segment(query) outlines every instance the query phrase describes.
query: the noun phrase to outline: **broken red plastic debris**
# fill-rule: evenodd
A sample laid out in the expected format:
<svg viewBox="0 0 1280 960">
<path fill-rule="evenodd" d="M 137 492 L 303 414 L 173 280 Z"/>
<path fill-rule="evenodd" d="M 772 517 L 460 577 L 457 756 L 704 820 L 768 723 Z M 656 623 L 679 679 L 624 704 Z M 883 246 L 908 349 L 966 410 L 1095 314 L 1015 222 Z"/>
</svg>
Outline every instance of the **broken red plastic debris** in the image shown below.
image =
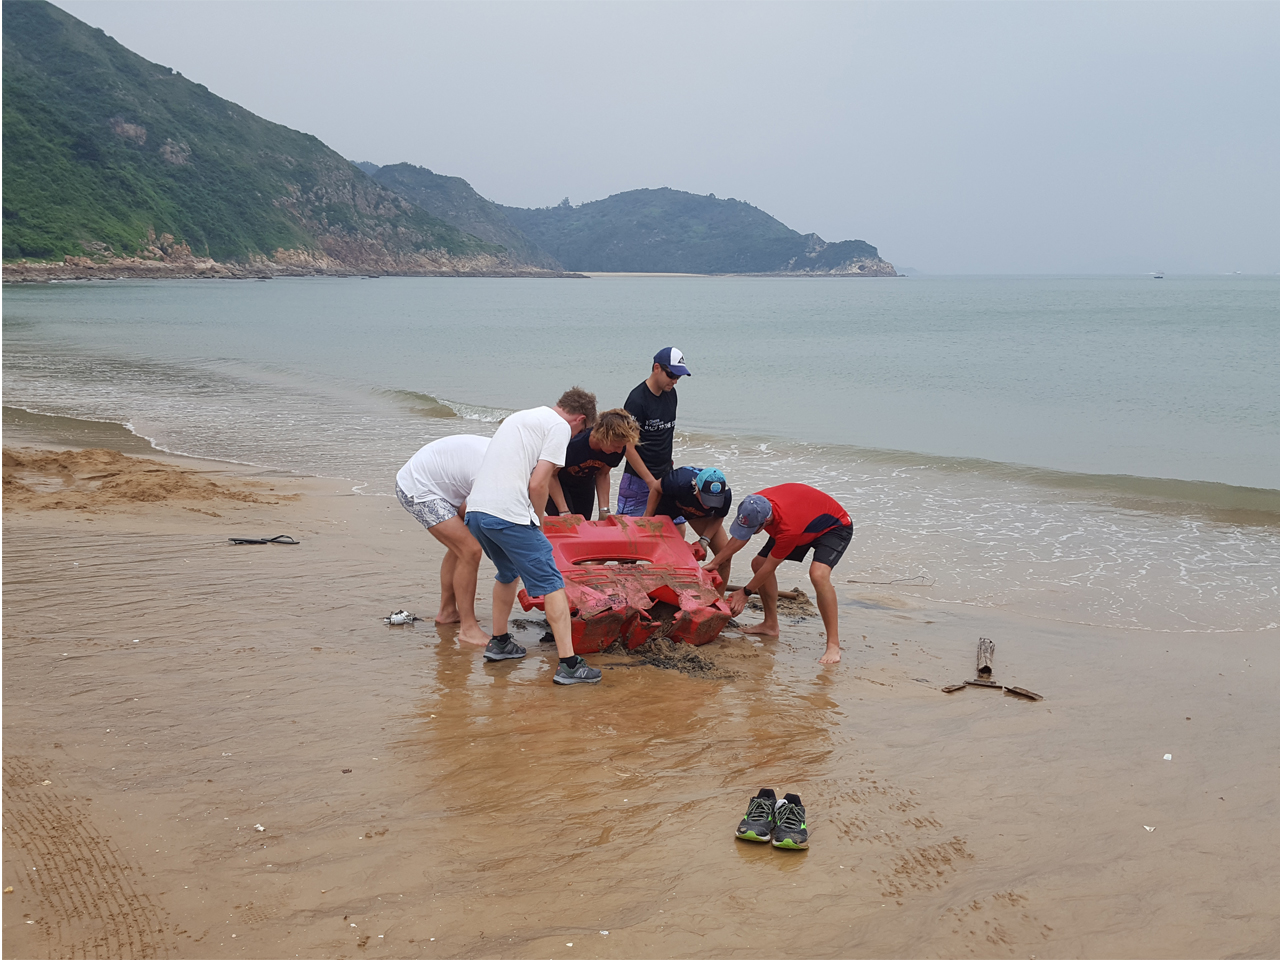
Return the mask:
<svg viewBox="0 0 1280 960">
<path fill-rule="evenodd" d="M 661 631 L 670 639 L 700 645 L 716 639 L 731 616 L 728 606 L 717 592 L 719 574 L 704 572 L 669 517 L 640 518 L 613 515 L 602 521 L 587 521 L 578 516 L 547 517 L 542 528 L 551 543 L 556 564 L 564 578 L 572 615 L 573 642 L 575 653 L 599 652 L 621 638 L 629 650 L 636 648 Z M 522 588 L 517 595 L 524 610 L 544 609 L 543 597 L 532 597 Z"/>
</svg>

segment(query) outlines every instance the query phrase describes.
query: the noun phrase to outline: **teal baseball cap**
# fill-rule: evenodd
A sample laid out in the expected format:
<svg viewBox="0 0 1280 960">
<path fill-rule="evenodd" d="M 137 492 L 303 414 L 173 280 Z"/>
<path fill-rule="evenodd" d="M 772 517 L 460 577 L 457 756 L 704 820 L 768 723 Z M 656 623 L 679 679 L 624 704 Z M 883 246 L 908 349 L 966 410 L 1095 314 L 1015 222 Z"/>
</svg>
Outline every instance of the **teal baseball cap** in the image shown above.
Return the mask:
<svg viewBox="0 0 1280 960">
<path fill-rule="evenodd" d="M 701 501 L 706 507 L 715 508 L 723 506 L 730 494 L 730 489 L 722 472 L 715 468 L 708 468 L 700 471 L 695 478 L 694 485 Z"/>
</svg>

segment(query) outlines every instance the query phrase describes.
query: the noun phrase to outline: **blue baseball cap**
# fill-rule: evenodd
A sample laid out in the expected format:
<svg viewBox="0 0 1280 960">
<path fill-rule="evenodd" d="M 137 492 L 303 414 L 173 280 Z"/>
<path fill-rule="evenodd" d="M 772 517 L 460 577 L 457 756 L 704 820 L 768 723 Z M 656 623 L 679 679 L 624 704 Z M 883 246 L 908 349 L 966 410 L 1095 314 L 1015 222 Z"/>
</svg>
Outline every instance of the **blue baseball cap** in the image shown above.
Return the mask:
<svg viewBox="0 0 1280 960">
<path fill-rule="evenodd" d="M 722 472 L 714 467 L 699 471 L 693 483 L 703 505 L 712 508 L 722 507 L 730 495 L 730 489 Z"/>
<path fill-rule="evenodd" d="M 768 499 L 757 493 L 745 497 L 739 504 L 736 517 L 729 529 L 729 537 L 740 540 L 748 540 L 753 536 L 768 522 L 772 515 L 772 506 Z"/>
<path fill-rule="evenodd" d="M 667 347 L 659 351 L 654 357 L 654 362 L 667 368 L 674 374 L 680 376 L 687 376 L 692 375 L 686 365 L 683 353 L 677 347 Z"/>
</svg>

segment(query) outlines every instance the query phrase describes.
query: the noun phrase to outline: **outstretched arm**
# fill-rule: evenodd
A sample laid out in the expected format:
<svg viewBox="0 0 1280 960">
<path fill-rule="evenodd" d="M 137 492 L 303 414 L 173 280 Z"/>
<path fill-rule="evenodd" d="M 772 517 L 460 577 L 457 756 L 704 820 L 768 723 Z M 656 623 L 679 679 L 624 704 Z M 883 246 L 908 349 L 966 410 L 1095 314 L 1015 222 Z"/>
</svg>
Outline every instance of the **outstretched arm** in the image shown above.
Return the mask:
<svg viewBox="0 0 1280 960">
<path fill-rule="evenodd" d="M 558 479 L 559 469 L 553 471 L 549 481 L 549 493 L 559 512 L 563 516 L 567 516 L 572 512 L 567 504 L 567 500 L 564 495 L 562 487 Z"/>
<path fill-rule="evenodd" d="M 599 515 L 599 519 L 605 519 L 610 513 L 609 507 L 611 491 L 611 474 L 609 468 L 603 467 L 597 469 L 595 481 Z"/>
<path fill-rule="evenodd" d="M 650 487 L 645 510 L 643 516 L 648 517 L 652 517 L 656 515 L 656 509 L 662 498 L 662 484 L 660 480 Z"/>
<path fill-rule="evenodd" d="M 552 462 L 545 460 L 539 460 L 532 472 L 528 488 L 529 495 L 540 526 L 545 518 L 545 507 L 549 494 L 549 488 L 556 466 Z"/>
<path fill-rule="evenodd" d="M 701 520 L 691 520 L 690 524 L 699 537 L 693 547 L 695 558 L 700 561 L 705 559 L 716 552 L 717 544 L 722 550 L 728 537 L 722 531 L 723 517 L 712 517 Z M 725 561 L 717 561 L 717 569 L 722 569 Z M 726 577 L 722 571 L 721 576 Z"/>
<path fill-rule="evenodd" d="M 738 552 L 744 548 L 749 541 L 734 538 L 730 537 L 724 548 L 710 560 L 703 564 L 703 569 L 709 572 L 717 570 Z"/>
<path fill-rule="evenodd" d="M 743 587 L 726 598 L 732 615 L 736 617 L 745 609 L 748 597 L 747 590 L 755 593 L 759 592 L 760 585 L 766 582 L 785 558 L 778 558 L 770 555 L 764 561 L 748 583 Z"/>
<path fill-rule="evenodd" d="M 640 456 L 635 444 L 628 444 L 625 450 L 625 456 L 627 461 L 643 482 L 649 487 L 651 495 L 657 486 L 660 499 L 660 484 L 653 476 Z"/>
</svg>

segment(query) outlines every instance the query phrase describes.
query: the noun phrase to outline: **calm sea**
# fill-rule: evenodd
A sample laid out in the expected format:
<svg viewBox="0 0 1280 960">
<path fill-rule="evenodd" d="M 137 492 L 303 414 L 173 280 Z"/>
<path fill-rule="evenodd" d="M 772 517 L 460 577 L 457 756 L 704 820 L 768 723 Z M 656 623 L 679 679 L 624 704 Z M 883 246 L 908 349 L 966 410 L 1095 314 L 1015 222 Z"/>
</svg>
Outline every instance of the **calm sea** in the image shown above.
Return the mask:
<svg viewBox="0 0 1280 960">
<path fill-rule="evenodd" d="M 4 404 L 36 413 L 121 423 L 168 451 L 351 479 L 365 493 L 386 495 L 398 468 L 421 443 L 453 432 L 489 433 L 508 410 L 549 402 L 575 383 L 597 393 L 602 407 L 620 405 L 661 345 L 679 345 L 695 375 L 681 383 L 677 463 L 721 466 L 739 494 L 788 479 L 814 483 L 847 504 L 857 537 L 838 574 L 944 602 L 1006 606 L 1039 616 L 1110 626 L 1182 631 L 1279 629 L 1280 593 L 1280 278 L 982 278 L 842 279 L 605 277 L 588 280 L 383 279 L 74 283 L 4 290 Z"/>
</svg>

